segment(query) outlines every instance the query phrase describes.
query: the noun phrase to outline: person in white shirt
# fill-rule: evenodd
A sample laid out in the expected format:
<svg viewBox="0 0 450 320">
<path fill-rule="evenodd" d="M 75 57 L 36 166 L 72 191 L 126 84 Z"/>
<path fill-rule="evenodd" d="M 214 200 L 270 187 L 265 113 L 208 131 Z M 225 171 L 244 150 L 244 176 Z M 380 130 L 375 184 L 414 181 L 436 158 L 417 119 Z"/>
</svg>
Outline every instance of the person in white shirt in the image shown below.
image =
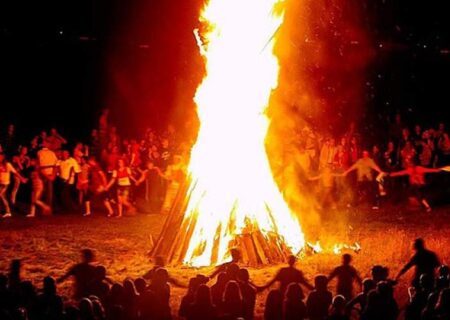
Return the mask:
<svg viewBox="0 0 450 320">
<path fill-rule="evenodd" d="M 54 182 L 56 175 L 56 168 L 58 160 L 56 153 L 49 149 L 49 144 L 44 140 L 42 149 L 38 151 L 37 155 L 38 163 L 38 167 L 40 168 L 41 172 L 44 182 L 44 187 L 46 195 L 46 200 L 50 207 L 52 207 L 53 201 L 53 194 Z"/>
<path fill-rule="evenodd" d="M 57 163 L 58 171 L 58 176 L 61 187 L 61 204 L 63 208 L 69 210 L 74 208 L 73 194 L 74 192 L 75 178 L 81 171 L 80 167 L 77 161 L 71 156 L 67 150 L 62 150 L 62 159 Z"/>
<path fill-rule="evenodd" d="M 0 199 L 4 207 L 5 211 L 4 218 L 8 218 L 11 217 L 11 212 L 9 202 L 6 193 L 11 181 L 11 174 L 13 174 L 19 178 L 24 184 L 27 180 L 20 175 L 15 169 L 10 162 L 7 162 L 4 154 L 0 152 Z"/>
</svg>

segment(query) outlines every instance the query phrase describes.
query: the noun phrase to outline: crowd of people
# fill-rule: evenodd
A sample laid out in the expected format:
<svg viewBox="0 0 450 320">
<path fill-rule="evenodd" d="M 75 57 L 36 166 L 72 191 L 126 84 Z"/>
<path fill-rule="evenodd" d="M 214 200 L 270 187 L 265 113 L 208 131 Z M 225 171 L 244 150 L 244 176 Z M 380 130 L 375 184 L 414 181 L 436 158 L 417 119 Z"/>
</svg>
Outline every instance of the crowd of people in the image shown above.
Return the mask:
<svg viewBox="0 0 450 320">
<path fill-rule="evenodd" d="M 176 318 L 191 320 L 240 319 L 245 320 L 254 319 L 257 294 L 267 291 L 263 314 L 257 316 L 269 320 L 299 319 L 320 320 L 393 320 L 399 318 L 401 311 L 394 295 L 394 289 L 401 276 L 411 268 L 415 268 L 414 278 L 408 291 L 410 299 L 404 309 L 403 315 L 406 320 L 431 320 L 450 319 L 450 287 L 449 266 L 441 265 L 437 255 L 426 248 L 422 238 L 414 241 L 414 255 L 394 279 L 389 279 L 389 268 L 378 265 L 372 267 L 370 278 L 361 279 L 358 271 L 351 265 L 352 257 L 348 254 L 342 255 L 342 264 L 326 275 L 317 275 L 311 284 L 296 264 L 296 257 L 290 256 L 286 267 L 281 268 L 266 285 L 256 285 L 252 280 L 247 269 L 240 265 L 240 252 L 232 248 L 232 260 L 217 267 L 213 274 L 207 276 L 199 274 L 189 280 L 187 285 L 181 283 L 170 275 L 161 258 L 156 258 L 154 267 L 140 278 L 134 279 L 128 278 L 121 284 L 108 279 L 106 267 L 96 263 L 93 251 L 87 248 L 82 251 L 82 261 L 72 267 L 63 275 L 56 279 L 49 277 L 43 279 L 42 288 L 37 288 L 29 281 L 21 278 L 21 260 L 12 261 L 9 275 L 0 274 L 0 318 L 6 320 L 143 320 L 149 319 L 166 320 Z M 57 284 L 65 281 L 73 277 L 73 298 L 69 300 L 58 294 Z M 179 306 L 170 305 L 172 285 L 187 288 Z M 335 291 L 331 292 L 328 284 L 336 280 Z M 355 292 L 354 288 L 359 288 L 360 292 Z"/>
<path fill-rule="evenodd" d="M 86 217 L 92 213 L 91 202 L 100 203 L 108 217 L 121 217 L 125 214 L 132 215 L 136 212 L 136 200 L 141 197 L 145 204 L 142 211 L 155 212 L 168 212 L 185 176 L 190 142 L 177 140 L 175 127 L 170 126 L 161 134 L 149 128 L 140 139 L 121 139 L 117 129 L 110 121 L 109 112 L 106 108 L 100 116 L 97 128 L 93 129 L 88 143 L 70 143 L 53 127 L 49 132 L 43 131 L 28 143 L 19 139 L 14 125 L 9 125 L 4 135 L 0 137 L 0 195 L 3 217 L 10 217 L 18 199 L 30 204 L 27 217 L 35 217 L 38 209 L 42 215 L 50 215 L 53 211 L 68 212 L 81 211 Z M 353 122 L 340 139 L 320 135 L 307 126 L 298 131 L 295 137 L 297 175 L 303 177 L 307 184 L 317 184 L 315 196 L 319 208 L 334 208 L 338 206 L 355 206 L 362 202 L 369 202 L 375 210 L 392 190 L 409 189 L 409 196 L 414 198 L 428 211 L 432 210 L 427 195 L 428 191 L 426 175 L 439 172 L 450 164 L 450 140 L 444 124 L 440 123 L 437 128 L 422 129 L 419 124 L 411 131 L 398 114 L 387 133 L 386 140 L 364 149 L 367 143 Z M 314 189 L 308 185 L 302 192 Z"/>
<path fill-rule="evenodd" d="M 450 163 L 450 139 L 444 123 L 439 123 L 437 128 L 424 129 L 421 125 L 417 124 L 411 130 L 409 125 L 403 122 L 401 115 L 398 113 L 384 136 L 380 136 L 378 141 L 370 143 L 358 131 L 355 123 L 351 123 L 348 130 L 341 137 L 322 136 L 307 126 L 302 129 L 296 137 L 298 149 L 297 162 L 303 177 L 307 177 L 308 183 L 319 181 L 316 194 L 319 207 L 333 208 L 340 205 L 355 206 L 362 202 L 370 203 L 374 209 L 378 209 L 383 202 L 396 202 L 406 197 L 413 199 L 427 211 L 431 211 L 431 207 L 427 197 L 430 192 L 430 185 L 438 185 L 443 189 L 448 188 L 448 177 L 427 177 L 427 175 L 448 170 Z M 402 194 L 400 190 L 408 190 Z"/>
<path fill-rule="evenodd" d="M 109 112 L 106 108 L 101 114 L 98 127 L 92 130 L 89 143 L 70 143 L 53 127 L 49 132 L 43 131 L 28 143 L 19 140 L 14 125 L 9 125 L 6 133 L 0 140 L 0 195 L 3 217 L 8 218 L 12 216 L 12 209 L 19 198 L 30 205 L 26 217 L 36 217 L 38 210 L 41 215 L 50 215 L 55 211 L 63 213 L 79 212 L 80 208 L 86 217 L 92 213 L 92 200 L 103 206 L 105 214 L 109 217 L 121 217 L 125 215 L 133 215 L 136 211 L 136 200 L 138 196 L 145 200 L 144 210 L 151 212 L 165 212 L 170 209 L 171 203 L 185 174 L 185 166 L 182 145 L 176 144 L 174 128 L 170 126 L 161 135 L 149 128 L 142 139 L 121 139 L 116 128 L 110 124 Z"/>
</svg>

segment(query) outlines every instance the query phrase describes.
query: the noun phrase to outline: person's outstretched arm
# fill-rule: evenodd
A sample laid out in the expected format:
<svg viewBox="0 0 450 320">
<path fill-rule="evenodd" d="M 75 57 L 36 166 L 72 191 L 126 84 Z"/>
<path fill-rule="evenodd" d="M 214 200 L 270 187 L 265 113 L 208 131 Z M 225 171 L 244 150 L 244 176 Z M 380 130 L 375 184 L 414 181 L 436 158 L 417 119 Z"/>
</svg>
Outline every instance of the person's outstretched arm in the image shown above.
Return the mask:
<svg viewBox="0 0 450 320">
<path fill-rule="evenodd" d="M 356 170 L 357 166 L 356 164 L 358 163 L 356 161 L 355 163 L 341 175 L 345 176 L 349 174 L 349 173 L 355 170 Z"/>
<path fill-rule="evenodd" d="M 415 258 L 412 258 L 400 271 L 395 279 L 397 282 L 399 278 L 404 274 L 412 267 L 414 266 L 414 261 L 413 259 Z"/>
<path fill-rule="evenodd" d="M 409 172 L 406 170 L 402 170 L 400 171 L 389 173 L 389 177 L 396 177 L 409 175 Z"/>
</svg>

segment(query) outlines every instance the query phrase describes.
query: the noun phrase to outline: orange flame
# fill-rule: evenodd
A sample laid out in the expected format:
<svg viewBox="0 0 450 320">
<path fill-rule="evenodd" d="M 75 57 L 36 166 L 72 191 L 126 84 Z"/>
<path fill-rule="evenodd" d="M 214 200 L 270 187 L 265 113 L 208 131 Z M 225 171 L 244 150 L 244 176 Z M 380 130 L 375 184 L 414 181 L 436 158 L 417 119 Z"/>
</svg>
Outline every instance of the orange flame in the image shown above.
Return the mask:
<svg viewBox="0 0 450 320">
<path fill-rule="evenodd" d="M 209 0 L 201 15 L 201 22 L 208 27 L 205 32 L 194 31 L 206 66 L 206 76 L 197 90 L 195 98 L 200 125 L 197 141 L 192 150 L 189 171 L 192 182 L 188 193 L 189 201 L 185 214 L 185 221 L 194 221 L 190 227 L 192 234 L 183 262 L 193 266 L 204 266 L 226 262 L 229 257 L 229 250 L 232 242 L 238 235 L 258 230 L 267 238 L 270 233 L 276 233 L 293 254 L 298 253 L 304 245 L 304 238 L 298 219 L 292 214 L 274 180 L 265 149 L 265 142 L 269 121 L 265 113 L 272 92 L 278 85 L 279 63 L 273 52 L 274 37 L 284 18 L 284 13 L 276 8 L 281 4 L 281 0 Z"/>
</svg>

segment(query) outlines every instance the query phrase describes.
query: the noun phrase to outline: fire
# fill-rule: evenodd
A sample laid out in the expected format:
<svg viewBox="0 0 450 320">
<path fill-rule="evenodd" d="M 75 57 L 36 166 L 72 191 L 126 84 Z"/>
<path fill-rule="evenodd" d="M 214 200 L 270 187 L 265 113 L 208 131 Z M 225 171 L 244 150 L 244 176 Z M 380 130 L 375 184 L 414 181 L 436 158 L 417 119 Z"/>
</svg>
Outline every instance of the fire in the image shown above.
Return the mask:
<svg viewBox="0 0 450 320">
<path fill-rule="evenodd" d="M 283 21 L 283 13 L 280 9 L 281 0 L 209 0 L 201 15 L 201 23 L 206 26 L 204 31 L 196 31 L 197 41 L 206 66 L 206 75 L 197 90 L 195 98 L 200 125 L 197 141 L 191 152 L 191 158 L 188 170 L 191 182 L 188 192 L 188 201 L 183 222 L 188 225 L 190 240 L 182 262 L 194 266 L 206 266 L 226 262 L 229 258 L 229 250 L 234 244 L 237 237 L 259 231 L 268 242 L 275 234 L 281 243 L 276 244 L 296 255 L 304 245 L 304 237 L 298 220 L 291 212 L 273 178 L 265 147 L 265 140 L 269 124 L 269 120 L 265 112 L 272 92 L 278 85 L 279 63 L 273 52 L 274 38 Z"/>
</svg>

